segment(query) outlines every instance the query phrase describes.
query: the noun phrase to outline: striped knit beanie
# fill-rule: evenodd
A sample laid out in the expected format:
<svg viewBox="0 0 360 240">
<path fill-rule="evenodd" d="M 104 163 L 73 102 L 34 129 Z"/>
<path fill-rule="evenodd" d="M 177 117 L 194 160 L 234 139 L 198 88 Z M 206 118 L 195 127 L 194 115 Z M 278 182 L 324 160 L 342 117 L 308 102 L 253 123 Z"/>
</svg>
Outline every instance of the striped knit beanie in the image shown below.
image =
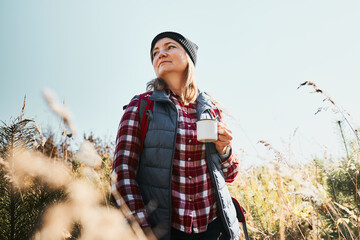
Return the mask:
<svg viewBox="0 0 360 240">
<path fill-rule="evenodd" d="M 160 33 L 152 40 L 150 53 L 151 59 L 152 63 L 153 62 L 153 58 L 152 51 L 157 41 L 163 38 L 167 37 L 172 39 L 176 41 L 180 44 L 182 45 L 182 46 L 189 55 L 194 64 L 194 66 L 196 65 L 197 55 L 198 46 L 194 43 L 180 34 L 175 32 L 168 31 Z"/>
</svg>

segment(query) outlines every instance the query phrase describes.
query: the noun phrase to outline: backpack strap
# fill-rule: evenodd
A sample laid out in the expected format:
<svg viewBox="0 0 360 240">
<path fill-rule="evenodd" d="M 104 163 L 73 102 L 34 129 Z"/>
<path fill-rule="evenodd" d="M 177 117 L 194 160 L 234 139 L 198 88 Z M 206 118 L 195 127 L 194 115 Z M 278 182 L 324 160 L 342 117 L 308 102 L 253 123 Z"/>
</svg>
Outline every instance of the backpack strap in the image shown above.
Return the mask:
<svg viewBox="0 0 360 240">
<path fill-rule="evenodd" d="M 235 207 L 238 221 L 242 223 L 244 235 L 246 240 L 250 240 L 248 233 L 246 224 L 245 215 L 244 215 L 246 212 L 244 208 L 240 205 L 236 198 L 232 197 L 232 201 Z"/>
<path fill-rule="evenodd" d="M 135 95 L 130 101 L 134 100 L 135 98 L 139 97 L 139 95 Z M 127 108 L 128 104 L 124 105 L 123 106 L 123 110 L 125 110 Z"/>
<path fill-rule="evenodd" d="M 139 97 L 138 105 L 139 113 L 139 121 L 141 128 L 141 133 L 140 154 L 142 153 L 144 141 L 145 141 L 145 137 L 148 129 L 148 123 L 150 119 L 151 121 L 152 116 L 152 112 L 154 104 L 154 101 L 150 100 L 149 97 L 150 97 L 152 93 L 146 92 L 148 93 L 140 94 Z"/>
<path fill-rule="evenodd" d="M 239 222 L 245 222 L 245 217 L 244 213 L 246 213 L 244 208 L 240 205 L 236 198 L 232 197 L 232 200 L 236 210 L 237 218 Z"/>
</svg>

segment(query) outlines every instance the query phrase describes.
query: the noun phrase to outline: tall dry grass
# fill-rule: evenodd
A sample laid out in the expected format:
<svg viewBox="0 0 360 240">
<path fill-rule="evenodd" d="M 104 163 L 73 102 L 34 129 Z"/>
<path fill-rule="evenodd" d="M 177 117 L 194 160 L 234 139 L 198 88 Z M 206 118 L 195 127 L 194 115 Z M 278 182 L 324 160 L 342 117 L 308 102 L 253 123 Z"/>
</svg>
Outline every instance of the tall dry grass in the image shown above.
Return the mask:
<svg viewBox="0 0 360 240">
<path fill-rule="evenodd" d="M 70 161 L 62 156 L 56 158 L 47 156 L 36 149 L 44 149 L 45 141 L 38 142 L 35 137 L 43 139 L 41 131 L 33 120 L 24 119 L 25 101 L 20 118 L 8 125 L 4 124 L 1 130 L 1 154 L 0 163 L 2 176 L 1 183 L 8 191 L 1 198 L 3 209 L 9 216 L 8 220 L 0 221 L 4 239 L 22 239 L 21 232 L 21 226 L 15 217 L 21 214 L 16 208 L 21 208 L 22 203 L 31 204 L 37 203 L 37 199 L 31 199 L 32 203 L 28 203 L 27 195 L 41 195 L 41 192 L 31 193 L 37 183 L 48 187 L 42 190 L 52 189 L 63 192 L 63 196 L 46 203 L 47 205 L 31 232 L 33 232 L 30 238 L 36 240 L 44 239 L 49 240 L 54 239 L 105 239 L 151 239 L 153 235 L 145 236 L 139 225 L 131 217 L 129 209 L 124 204 L 118 209 L 111 205 L 110 200 L 111 191 L 109 182 L 111 163 L 105 150 L 103 157 L 99 155 L 91 141 L 84 140 L 79 150 L 72 154 Z M 65 108 L 60 106 L 50 94 L 46 93 L 45 97 L 50 106 L 64 121 L 66 127 L 73 133 L 75 130 Z M 30 129 L 28 138 L 24 138 L 22 130 L 28 127 L 27 122 L 34 122 L 38 132 Z M 35 141 L 29 141 L 32 134 Z M 21 196 L 21 200 L 14 197 Z M 28 214 L 22 211 L 23 215 Z M 11 186 L 6 186 L 7 182 Z"/>
<path fill-rule="evenodd" d="M 78 137 L 67 110 L 57 102 L 53 95 L 48 92 L 44 94 L 49 105 L 64 123 L 61 142 L 56 144 L 52 135 L 44 137 L 40 128 L 33 120 L 25 119 L 25 103 L 19 118 L 13 125 L 3 125 L 3 129 L 10 137 L 0 147 L 0 166 L 5 175 L 1 175 L 1 184 L 11 183 L 11 190 L 16 192 L 20 203 L 27 205 L 29 192 L 33 191 L 34 185 L 41 184 L 48 186 L 44 191 L 36 190 L 36 194 L 44 194 L 48 191 L 57 191 L 61 193 L 45 203 L 44 208 L 31 233 L 31 239 L 152 239 L 153 235 L 145 236 L 116 189 L 110 189 L 110 177 L 113 147 L 92 136 L 85 136 L 79 150 L 73 152 L 68 144 Z M 258 141 L 273 154 L 267 165 L 240 171 L 238 178 L 232 183 L 228 184 L 231 194 L 236 197 L 247 211 L 246 216 L 251 239 L 360 239 L 360 207 L 358 185 L 359 180 L 360 154 L 358 130 L 350 124 L 350 115 L 336 104 L 334 100 L 314 83 L 308 81 L 301 84 L 298 88 L 307 86 L 314 89 L 314 93 L 323 94 L 325 105 L 320 107 L 316 113 L 330 109 L 340 114 L 341 118 L 337 123 L 340 137 L 343 143 L 344 158 L 332 159 L 325 155 L 321 158 L 305 163 L 299 159 L 290 158 L 291 154 L 284 154 L 266 140 Z M 19 135 L 17 145 L 8 145 L 12 132 L 16 132 L 16 125 L 20 129 L 29 128 L 26 144 Z M 11 233 L 20 232 L 17 225 L 12 226 L 0 220 L 2 228 L 9 227 L 9 231 L 1 230 L 7 234 L 5 239 L 15 239 Z M 120 208 L 115 208 L 111 199 L 111 193 L 121 204 Z M 9 198 L 0 198 L 3 202 L 10 200 L 9 204 L 0 203 L 1 206 L 11 206 L 11 193 Z M 344 133 L 348 129 L 352 132 L 351 136 Z"/>
<path fill-rule="evenodd" d="M 353 127 L 349 119 L 351 115 L 342 108 L 324 91 L 313 82 L 307 81 L 301 84 L 298 88 L 308 86 L 314 89 L 313 93 L 323 94 L 323 101 L 324 105 L 319 107 L 315 114 L 329 109 L 341 115 L 341 120 L 336 122 L 344 147 L 344 158 L 330 159 L 325 155 L 322 159 L 316 159 L 308 163 L 302 163 L 301 159 L 290 159 L 291 154 L 283 154 L 268 142 L 263 139 L 258 142 L 273 153 L 273 158 L 268 160 L 269 164 L 261 167 L 253 168 L 240 172 L 240 176 L 230 187 L 232 192 L 240 201 L 247 211 L 247 219 L 251 237 L 257 239 L 360 239 L 360 209 L 358 185 L 359 180 L 360 154 L 358 130 Z M 350 129 L 353 135 L 345 138 L 344 128 Z"/>
</svg>

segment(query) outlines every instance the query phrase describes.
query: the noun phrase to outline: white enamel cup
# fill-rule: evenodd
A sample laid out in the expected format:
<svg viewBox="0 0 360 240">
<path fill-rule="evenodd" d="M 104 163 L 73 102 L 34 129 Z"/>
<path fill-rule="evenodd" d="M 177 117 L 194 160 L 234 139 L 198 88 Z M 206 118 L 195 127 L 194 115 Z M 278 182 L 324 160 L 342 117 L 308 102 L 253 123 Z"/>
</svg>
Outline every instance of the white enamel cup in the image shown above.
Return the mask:
<svg viewBox="0 0 360 240">
<path fill-rule="evenodd" d="M 218 121 L 214 119 L 215 120 L 210 119 L 206 119 L 204 120 L 200 120 L 196 122 L 197 128 L 197 140 L 201 142 L 213 142 L 217 140 L 218 140 L 218 136 L 217 125 Z"/>
</svg>

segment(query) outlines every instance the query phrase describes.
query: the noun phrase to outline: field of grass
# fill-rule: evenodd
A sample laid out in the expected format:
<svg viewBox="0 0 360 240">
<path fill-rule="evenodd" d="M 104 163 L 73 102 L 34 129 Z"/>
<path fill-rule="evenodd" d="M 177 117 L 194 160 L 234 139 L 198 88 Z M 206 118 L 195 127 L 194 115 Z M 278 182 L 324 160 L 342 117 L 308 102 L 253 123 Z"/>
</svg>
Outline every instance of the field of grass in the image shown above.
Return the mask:
<svg viewBox="0 0 360 240">
<path fill-rule="evenodd" d="M 36 121 L 25 117 L 25 100 L 22 115 L 8 122 L 4 121 L 0 127 L 0 239 L 8 240 L 35 239 L 149 239 L 153 236 L 145 236 L 123 203 L 119 209 L 115 207 L 110 194 L 122 201 L 117 191 L 111 191 L 109 182 L 114 148 L 114 143 L 108 143 L 92 134 L 83 136 L 80 149 L 76 151 L 71 150 L 71 141 L 78 137 L 66 113 L 66 109 L 56 103 L 48 93 L 44 95 L 50 106 L 64 122 L 61 138 L 56 140 L 53 133 L 43 134 Z M 324 95 L 324 100 L 340 112 L 343 118 L 338 124 L 340 136 L 342 137 L 344 157 L 330 160 L 327 156 L 302 164 L 295 164 L 283 154 L 277 151 L 266 141 L 260 142 L 274 154 L 268 165 L 242 170 L 236 180 L 228 185 L 232 196 L 236 197 L 245 209 L 249 232 L 251 239 L 360 239 L 360 205 L 358 188 L 360 160 L 360 143 L 357 130 L 352 127 L 347 120 L 346 112 L 339 108 L 334 101 L 312 82 L 306 82 L 300 85 L 314 88 L 315 92 Z M 353 133 L 352 137 L 344 138 L 344 127 Z"/>
</svg>

